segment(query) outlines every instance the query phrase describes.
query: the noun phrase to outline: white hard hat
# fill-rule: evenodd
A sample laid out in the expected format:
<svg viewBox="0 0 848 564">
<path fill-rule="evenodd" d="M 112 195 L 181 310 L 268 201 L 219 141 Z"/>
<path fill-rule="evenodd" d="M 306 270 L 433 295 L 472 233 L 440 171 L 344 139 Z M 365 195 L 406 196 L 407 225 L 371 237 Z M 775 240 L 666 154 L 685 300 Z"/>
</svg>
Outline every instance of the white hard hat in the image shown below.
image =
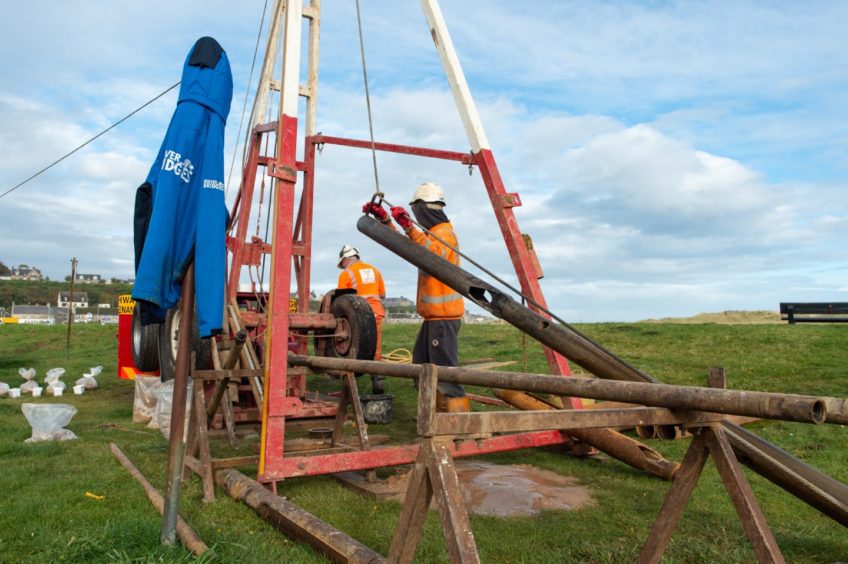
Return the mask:
<svg viewBox="0 0 848 564">
<path fill-rule="evenodd" d="M 429 203 L 436 203 L 445 204 L 444 197 L 444 191 L 438 184 L 430 182 L 426 182 L 419 185 L 416 189 L 410 202 L 410 205 L 419 200 Z"/>
<path fill-rule="evenodd" d="M 337 266 L 341 267 L 342 261 L 348 258 L 352 258 L 354 257 L 359 258 L 359 251 L 354 247 L 350 245 L 344 245 L 341 249 L 339 253 L 339 257 L 338 261 Z"/>
</svg>

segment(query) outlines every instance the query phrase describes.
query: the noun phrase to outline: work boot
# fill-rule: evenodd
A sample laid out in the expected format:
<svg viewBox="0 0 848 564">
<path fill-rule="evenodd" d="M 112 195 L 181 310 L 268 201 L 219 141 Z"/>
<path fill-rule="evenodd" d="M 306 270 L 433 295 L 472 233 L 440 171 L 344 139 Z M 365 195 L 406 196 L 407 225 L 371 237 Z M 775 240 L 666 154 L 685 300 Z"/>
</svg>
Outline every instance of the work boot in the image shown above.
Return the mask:
<svg viewBox="0 0 848 564">
<path fill-rule="evenodd" d="M 436 408 L 437 412 L 450 413 L 470 412 L 471 411 L 469 398 L 467 396 L 457 397 L 448 397 L 437 391 L 436 398 Z"/>
<path fill-rule="evenodd" d="M 381 375 L 372 375 L 372 386 L 371 390 L 373 395 L 381 395 L 385 393 L 383 383 L 384 377 Z"/>
</svg>

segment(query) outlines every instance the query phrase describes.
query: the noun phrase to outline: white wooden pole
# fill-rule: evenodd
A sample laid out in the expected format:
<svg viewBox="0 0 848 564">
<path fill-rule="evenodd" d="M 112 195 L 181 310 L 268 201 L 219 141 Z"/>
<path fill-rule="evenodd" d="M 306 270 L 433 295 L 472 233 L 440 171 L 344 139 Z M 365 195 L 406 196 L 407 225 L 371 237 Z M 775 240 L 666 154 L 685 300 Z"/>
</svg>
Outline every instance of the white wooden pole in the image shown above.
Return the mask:
<svg viewBox="0 0 848 564">
<path fill-rule="evenodd" d="M 482 149 L 490 149 L 489 143 L 455 50 L 437 0 L 421 0 L 422 8 L 438 53 L 449 82 L 453 96 L 467 134 L 472 149 L 475 153 Z"/>
<path fill-rule="evenodd" d="M 287 0 L 285 8 L 285 34 L 283 52 L 282 77 L 282 86 L 280 110 L 280 115 L 296 118 L 298 114 L 302 24 L 302 0 Z"/>
</svg>

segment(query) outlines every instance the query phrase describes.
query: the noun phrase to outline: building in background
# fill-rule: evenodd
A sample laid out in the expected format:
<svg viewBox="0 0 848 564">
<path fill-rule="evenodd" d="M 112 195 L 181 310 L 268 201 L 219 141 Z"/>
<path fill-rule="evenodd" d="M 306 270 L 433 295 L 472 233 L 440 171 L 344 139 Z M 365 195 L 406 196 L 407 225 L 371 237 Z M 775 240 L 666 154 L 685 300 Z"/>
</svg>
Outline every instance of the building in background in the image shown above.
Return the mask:
<svg viewBox="0 0 848 564">
<path fill-rule="evenodd" d="M 104 280 L 100 274 L 89 274 L 77 273 L 76 276 L 75 281 L 79 283 L 84 283 L 88 284 L 97 283 L 104 283 Z"/>
<path fill-rule="evenodd" d="M 25 305 L 13 304 L 11 310 L 11 317 L 16 319 L 18 324 L 42 324 L 49 325 L 65 323 L 67 320 L 67 309 L 53 306 L 49 304 L 45 305 Z"/>
<path fill-rule="evenodd" d="M 40 270 L 35 267 L 32 267 L 22 263 L 21 265 L 11 268 L 11 274 L 10 279 L 15 280 L 24 280 L 39 281 L 44 279 L 44 278 Z"/>
<path fill-rule="evenodd" d="M 87 308 L 89 305 L 89 300 L 86 292 L 74 292 L 73 310 L 75 311 L 79 308 Z M 61 291 L 58 293 L 57 306 L 65 308 L 69 307 L 70 293 L 71 292 Z"/>
</svg>

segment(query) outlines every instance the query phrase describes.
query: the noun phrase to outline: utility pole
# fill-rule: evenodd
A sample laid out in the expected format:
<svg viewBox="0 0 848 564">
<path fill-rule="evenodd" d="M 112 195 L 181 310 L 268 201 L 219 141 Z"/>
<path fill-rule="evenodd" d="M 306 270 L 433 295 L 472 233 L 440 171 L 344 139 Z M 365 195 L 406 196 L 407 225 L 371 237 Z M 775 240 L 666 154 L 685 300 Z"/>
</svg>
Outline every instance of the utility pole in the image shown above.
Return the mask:
<svg viewBox="0 0 848 564">
<path fill-rule="evenodd" d="M 66 359 L 68 359 L 70 354 L 71 332 L 73 321 L 74 292 L 74 288 L 76 267 L 78 262 L 75 257 L 71 259 L 71 274 L 69 298 L 67 313 L 68 313 L 67 318 L 67 332 L 66 355 Z"/>
</svg>

